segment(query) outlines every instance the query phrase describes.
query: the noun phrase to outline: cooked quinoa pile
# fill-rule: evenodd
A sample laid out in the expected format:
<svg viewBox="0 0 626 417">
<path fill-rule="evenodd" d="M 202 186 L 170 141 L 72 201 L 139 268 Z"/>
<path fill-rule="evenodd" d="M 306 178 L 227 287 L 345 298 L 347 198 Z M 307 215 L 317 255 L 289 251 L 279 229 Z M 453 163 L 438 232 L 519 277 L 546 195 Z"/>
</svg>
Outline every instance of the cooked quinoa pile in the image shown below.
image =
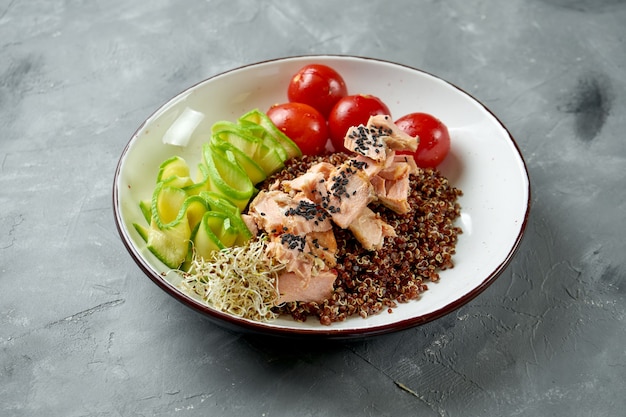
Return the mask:
<svg viewBox="0 0 626 417">
<path fill-rule="evenodd" d="M 324 325 L 345 320 L 348 316 L 358 315 L 364 318 L 385 310 L 391 311 L 397 304 L 417 299 L 427 288 L 427 282 L 439 281 L 439 271 L 453 267 L 452 258 L 461 229 L 454 224 L 460 213 L 460 207 L 456 199 L 463 193 L 449 184 L 448 180 L 435 169 L 420 169 L 418 175 L 410 175 L 411 189 L 408 199 L 411 209 L 407 214 L 398 214 L 374 202 L 369 206 L 396 230 L 397 237 L 386 238 L 383 248 L 377 251 L 364 250 L 348 230 L 334 226 L 338 249 L 336 270 L 338 274 L 332 297 L 320 304 L 313 302 L 290 302 L 275 308 L 276 313 L 291 315 L 295 320 L 304 321 L 310 316 L 314 316 Z M 349 157 L 345 154 L 337 153 L 324 156 L 306 156 L 288 161 L 284 169 L 267 179 L 259 188 L 266 189 L 277 180 L 291 180 L 304 173 L 314 164 L 325 161 L 337 166 Z"/>
</svg>

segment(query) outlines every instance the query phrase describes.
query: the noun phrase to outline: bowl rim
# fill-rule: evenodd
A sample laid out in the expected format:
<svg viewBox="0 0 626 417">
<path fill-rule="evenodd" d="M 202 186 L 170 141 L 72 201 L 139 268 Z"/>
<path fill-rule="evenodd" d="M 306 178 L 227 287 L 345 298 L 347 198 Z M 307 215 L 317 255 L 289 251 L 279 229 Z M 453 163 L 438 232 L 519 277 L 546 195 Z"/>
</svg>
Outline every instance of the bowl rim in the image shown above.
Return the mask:
<svg viewBox="0 0 626 417">
<path fill-rule="evenodd" d="M 218 325 L 240 332 L 294 338 L 353 339 L 375 336 L 403 330 L 424 324 L 442 317 L 458 309 L 478 296 L 498 278 L 508 266 L 519 248 L 527 227 L 531 209 L 531 186 L 527 164 L 516 141 L 509 130 L 493 112 L 479 100 L 456 85 L 438 76 L 415 67 L 383 59 L 355 55 L 337 54 L 302 54 L 268 59 L 235 67 L 215 74 L 191 85 L 162 103 L 138 126 L 124 147 L 117 163 L 114 175 L 112 195 L 112 203 L 115 225 L 123 244 L 139 268 L 160 288 L 186 306 L 210 319 Z M 369 61 L 396 66 L 421 73 L 439 80 L 472 100 L 485 111 L 490 114 L 506 133 L 521 162 L 526 181 L 527 200 L 523 218 L 517 235 L 508 253 L 499 265 L 476 286 L 460 297 L 434 311 L 411 318 L 370 327 L 338 329 L 331 326 L 313 329 L 301 328 L 287 328 L 241 318 L 212 308 L 184 294 L 153 270 L 134 245 L 124 226 L 120 207 L 119 182 L 122 166 L 130 147 L 147 124 L 164 108 L 174 100 L 200 85 L 214 79 L 246 68 L 278 62 L 302 59 L 327 59 L 326 58 Z"/>
</svg>

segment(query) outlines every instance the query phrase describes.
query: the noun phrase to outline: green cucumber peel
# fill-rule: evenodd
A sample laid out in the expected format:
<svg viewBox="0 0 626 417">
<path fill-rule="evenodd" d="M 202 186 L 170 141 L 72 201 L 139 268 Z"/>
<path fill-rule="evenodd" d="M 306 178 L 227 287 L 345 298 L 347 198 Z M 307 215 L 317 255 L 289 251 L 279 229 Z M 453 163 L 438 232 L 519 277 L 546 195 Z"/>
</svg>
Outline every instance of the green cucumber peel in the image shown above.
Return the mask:
<svg viewBox="0 0 626 417">
<path fill-rule="evenodd" d="M 141 211 L 144 218 L 148 224 L 151 222 L 152 214 L 152 201 L 148 199 L 144 200 L 139 201 L 139 207 Z"/>
<path fill-rule="evenodd" d="M 240 209 L 231 202 L 223 198 L 218 194 L 211 192 L 202 192 L 200 195 L 206 202 L 211 211 L 218 211 L 226 214 L 230 219 L 234 228 L 236 228 L 240 235 L 239 242 L 244 242 L 248 240 L 253 236 L 242 218 Z"/>
<path fill-rule="evenodd" d="M 213 143 L 205 143 L 203 147 L 210 146 L 210 151 L 218 154 L 226 158 L 233 156 L 231 162 L 236 163 L 249 177 L 253 184 L 261 183 L 267 176 L 265 170 L 251 158 L 238 148 L 228 142 Z"/>
<path fill-rule="evenodd" d="M 225 247 L 211 228 L 208 219 L 211 217 L 210 212 L 205 213 L 193 240 L 194 247 L 196 254 L 206 259 L 208 259 L 211 253 L 216 250 L 223 250 Z"/>
<path fill-rule="evenodd" d="M 192 207 L 202 212 L 202 209 L 207 212 L 208 208 L 206 200 L 198 195 L 188 195 L 184 190 L 177 188 L 168 186 L 162 183 L 158 183 L 153 196 L 151 210 L 152 220 L 159 229 L 164 229 L 174 227 L 184 220 L 188 223 L 191 223 L 189 227 L 194 227 L 197 222 L 193 219 L 189 219 L 190 214 L 189 212 Z M 166 199 L 171 198 L 175 194 L 174 198 L 179 199 L 184 196 L 183 200 L 178 205 L 177 215 L 172 221 L 168 222 L 164 221 L 158 208 L 159 204 L 159 199 Z M 200 215 L 195 215 L 196 219 Z"/>
<path fill-rule="evenodd" d="M 145 242 L 147 242 L 149 234 L 149 229 L 145 227 L 146 226 L 137 223 L 133 223 L 133 226 L 140 236 L 144 241 Z"/>
<path fill-rule="evenodd" d="M 253 109 L 239 118 L 239 124 L 243 120 L 251 121 L 265 128 L 269 135 L 279 143 L 286 153 L 288 158 L 303 156 L 300 148 L 292 140 L 276 127 L 269 117 L 258 109 Z"/>
<path fill-rule="evenodd" d="M 164 161 L 160 166 L 156 181 L 157 183 L 169 179 L 173 177 L 190 177 L 190 173 L 189 168 L 186 162 L 182 157 L 178 156 L 174 156 Z"/>
<path fill-rule="evenodd" d="M 231 201 L 241 209 L 245 208 L 249 200 L 257 192 L 252 182 L 245 172 L 236 164 L 227 159 L 218 158 L 211 150 L 208 146 L 203 154 L 208 172 L 208 179 L 210 183 L 209 189 L 218 193 Z"/>
<path fill-rule="evenodd" d="M 147 249 L 169 268 L 176 269 L 185 261 L 189 250 L 189 241 L 191 233 L 188 222 L 179 222 L 175 225 L 164 228 L 160 228 L 153 222 L 149 230 L 147 242 Z"/>
</svg>

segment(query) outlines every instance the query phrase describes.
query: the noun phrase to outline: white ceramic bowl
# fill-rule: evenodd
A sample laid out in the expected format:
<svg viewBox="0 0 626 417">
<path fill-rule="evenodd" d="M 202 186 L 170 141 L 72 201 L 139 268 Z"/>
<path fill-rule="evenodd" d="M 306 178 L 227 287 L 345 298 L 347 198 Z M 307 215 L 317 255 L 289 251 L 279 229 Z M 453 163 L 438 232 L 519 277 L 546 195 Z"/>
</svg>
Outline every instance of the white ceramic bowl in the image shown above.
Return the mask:
<svg viewBox="0 0 626 417">
<path fill-rule="evenodd" d="M 184 91 L 163 105 L 138 128 L 121 155 L 114 178 L 113 203 L 116 223 L 122 240 L 139 267 L 158 285 L 181 302 L 226 326 L 265 334 L 346 338 L 374 335 L 403 329 L 430 321 L 451 312 L 474 298 L 496 279 L 505 268 L 517 249 L 524 232 L 529 212 L 530 190 L 527 168 L 517 146 L 508 131 L 488 109 L 469 95 L 453 85 L 428 73 L 402 65 L 368 58 L 323 55 L 286 58 L 240 67 L 205 80 Z M 464 192 L 460 200 L 462 214 L 458 224 L 463 230 L 458 242 L 454 259 L 455 267 L 441 272 L 439 283 L 432 284 L 419 300 L 401 304 L 390 313 L 385 312 L 365 319 L 356 316 L 330 326 L 322 326 L 314 317 L 303 323 L 295 322 L 289 317 L 282 317 L 270 323 L 262 323 L 238 318 L 211 308 L 184 294 L 176 288 L 175 274 L 163 274 L 168 269 L 145 248 L 145 244 L 131 224 L 144 221 L 137 202 L 151 196 L 159 165 L 170 156 L 179 155 L 185 158 L 193 168 L 200 159 L 200 149 L 212 124 L 219 120 L 234 120 L 254 107 L 265 111 L 272 104 L 286 101 L 286 89 L 291 76 L 307 63 L 322 63 L 333 67 L 344 77 L 350 94 L 367 93 L 380 97 L 389 107 L 394 118 L 416 111 L 431 113 L 443 121 L 449 128 L 451 136 L 451 152 L 439 169 L 453 184 Z M 174 122 L 184 114 L 198 124 L 185 147 L 163 144 L 163 137 Z"/>
</svg>

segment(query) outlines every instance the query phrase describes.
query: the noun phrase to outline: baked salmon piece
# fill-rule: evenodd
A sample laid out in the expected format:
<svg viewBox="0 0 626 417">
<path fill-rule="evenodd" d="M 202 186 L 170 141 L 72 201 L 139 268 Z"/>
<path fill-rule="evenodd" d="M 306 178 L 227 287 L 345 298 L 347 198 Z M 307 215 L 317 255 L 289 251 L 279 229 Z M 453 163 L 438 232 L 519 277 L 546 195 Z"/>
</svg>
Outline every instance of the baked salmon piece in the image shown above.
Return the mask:
<svg viewBox="0 0 626 417">
<path fill-rule="evenodd" d="M 410 183 L 410 174 L 417 173 L 417 168 L 412 157 L 407 155 L 396 155 L 389 166 L 383 169 L 376 175 L 370 179 L 372 185 L 377 199 L 385 206 L 397 213 L 402 214 L 409 212 L 410 208 L 407 198 L 408 198 Z"/>
<path fill-rule="evenodd" d="M 367 125 L 354 126 L 349 129 L 344 139 L 344 146 L 349 150 L 359 155 L 365 156 L 375 161 L 382 162 L 386 161 L 391 155 L 391 151 L 414 151 L 417 149 L 419 138 L 410 136 L 397 127 L 389 115 L 376 115 L 369 118 Z"/>
<path fill-rule="evenodd" d="M 362 246 L 367 250 L 377 250 L 383 247 L 385 237 L 395 237 L 396 235 L 394 228 L 381 219 L 379 215 L 366 207 L 357 218 L 350 224 L 349 229 Z"/>
<path fill-rule="evenodd" d="M 311 167 L 306 173 L 299 176 L 292 180 L 283 182 L 283 186 L 285 190 L 293 195 L 297 195 L 297 193 L 302 193 L 307 198 L 319 205 L 321 205 L 323 201 L 327 199 L 328 193 L 326 183 L 335 169 L 335 166 L 326 162 L 322 162 Z"/>
<path fill-rule="evenodd" d="M 258 227 L 256 222 L 254 218 L 250 215 L 246 213 L 241 213 L 241 217 L 244 223 L 252 235 L 254 236 L 258 234 Z"/>
<path fill-rule="evenodd" d="M 305 284 L 296 274 L 288 272 L 284 272 L 279 275 L 277 286 L 279 294 L 279 298 L 276 304 L 281 304 L 287 302 L 299 301 L 306 302 L 316 302 L 320 303 L 331 296 L 334 288 L 334 283 L 337 277 L 336 273 L 331 270 L 323 270 L 313 277 Z"/>
<path fill-rule="evenodd" d="M 419 173 L 420 168 L 418 168 L 413 155 L 405 154 L 395 154 L 393 158 L 393 162 L 398 163 L 406 163 L 409 167 L 409 174 L 416 175 L 420 174 Z"/>
<path fill-rule="evenodd" d="M 305 297 L 296 301 L 318 301 L 319 293 L 322 288 L 318 285 L 320 279 L 331 278 L 321 273 L 336 264 L 337 245 L 333 230 L 321 232 L 312 232 L 306 235 L 297 235 L 286 233 L 270 237 L 266 254 L 286 266 L 280 276 L 286 275 L 289 283 L 287 288 L 297 289 L 297 292 L 291 291 L 292 296 Z M 332 283 L 330 289 L 332 290 Z"/>
<path fill-rule="evenodd" d="M 286 232 L 297 234 L 304 234 L 314 231 L 324 231 L 329 230 L 333 227 L 328 217 L 328 213 L 320 208 L 316 203 L 308 199 L 303 195 L 292 196 L 284 192 L 277 190 L 260 192 L 251 203 L 248 213 L 256 223 L 259 229 L 265 230 L 269 235 L 280 234 Z"/>
<path fill-rule="evenodd" d="M 294 196 L 289 205 L 285 207 L 284 216 L 285 217 L 283 230 L 298 235 L 304 235 L 315 231 L 320 232 L 331 230 L 332 226 L 328 213 L 317 204 L 302 195 L 299 194 Z"/>
<path fill-rule="evenodd" d="M 322 260 L 327 267 L 331 268 L 336 265 L 337 243 L 334 233 L 331 229 L 327 231 L 319 232 L 312 232 L 307 235 L 307 239 L 312 257 L 314 258 L 314 263 L 318 259 Z"/>
<path fill-rule="evenodd" d="M 385 161 L 388 157 L 388 149 L 385 145 L 379 132 L 376 132 L 363 125 L 350 127 L 344 139 L 344 147 L 358 155 L 366 156 L 372 160 L 379 162 Z"/>
<path fill-rule="evenodd" d="M 407 199 L 409 188 L 409 181 L 407 176 L 406 179 L 392 180 L 386 180 L 379 176 L 375 176 L 371 181 L 375 191 L 378 201 L 386 207 L 399 214 L 404 214 L 410 212 L 410 206 Z"/>
<path fill-rule="evenodd" d="M 292 180 L 283 182 L 283 188 L 289 193 L 302 193 L 304 197 L 319 204 L 323 195 L 327 193 L 324 183 L 326 179 L 324 173 L 309 171 L 304 174 Z"/>
<path fill-rule="evenodd" d="M 281 233 L 283 229 L 284 217 L 284 207 L 290 204 L 291 198 L 286 194 L 277 190 L 259 192 L 250 204 L 248 214 L 254 221 L 260 230 L 264 230 L 271 234 Z"/>
<path fill-rule="evenodd" d="M 352 160 L 352 165 L 362 170 L 363 173 L 366 177 L 371 178 L 380 172 L 385 166 L 386 161 L 380 161 L 374 160 L 366 156 L 362 155 L 356 155 Z"/>
<path fill-rule="evenodd" d="M 347 228 L 367 205 L 374 200 L 375 196 L 373 188 L 368 177 L 364 174 L 362 169 L 355 168 L 350 159 L 334 170 L 326 184 L 328 195 L 322 202 L 321 206 L 329 212 L 333 222 L 343 229 Z"/>
<path fill-rule="evenodd" d="M 377 132 L 381 132 L 382 139 L 387 147 L 396 151 L 416 151 L 419 141 L 419 137 L 412 137 L 397 127 L 389 115 L 374 115 L 369 118 L 367 126 Z"/>
<path fill-rule="evenodd" d="M 305 283 L 309 282 L 313 269 L 313 263 L 311 258 L 305 255 L 311 251 L 305 236 L 296 235 L 288 233 L 284 233 L 280 235 L 270 236 L 266 251 L 267 255 L 285 266 L 285 271 L 295 274 L 301 280 Z"/>
</svg>

